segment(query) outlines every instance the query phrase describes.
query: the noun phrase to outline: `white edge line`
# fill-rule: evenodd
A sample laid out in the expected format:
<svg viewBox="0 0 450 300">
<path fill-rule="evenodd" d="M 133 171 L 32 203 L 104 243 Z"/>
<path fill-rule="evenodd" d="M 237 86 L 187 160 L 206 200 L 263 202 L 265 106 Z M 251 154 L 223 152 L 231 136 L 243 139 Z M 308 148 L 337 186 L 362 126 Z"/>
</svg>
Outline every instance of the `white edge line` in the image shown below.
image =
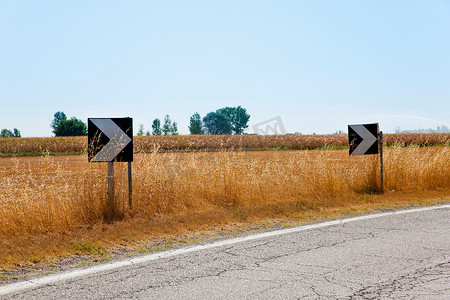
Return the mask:
<svg viewBox="0 0 450 300">
<path fill-rule="evenodd" d="M 274 236 L 284 235 L 297 232 L 326 227 L 364 220 L 388 216 L 427 211 L 450 208 L 450 204 L 441 205 L 411 209 L 365 215 L 329 221 L 285 229 L 260 233 L 252 235 L 219 241 L 204 245 L 200 245 L 184 248 L 149 254 L 142 256 L 122 261 L 108 263 L 83 269 L 37 278 L 31 279 L 8 285 L 0 286 L 0 295 L 4 295 L 55 283 L 60 281 L 72 279 L 101 272 L 109 271 L 125 267 L 156 260 L 199 251 L 206 250 L 253 240 L 261 239 Z"/>
</svg>

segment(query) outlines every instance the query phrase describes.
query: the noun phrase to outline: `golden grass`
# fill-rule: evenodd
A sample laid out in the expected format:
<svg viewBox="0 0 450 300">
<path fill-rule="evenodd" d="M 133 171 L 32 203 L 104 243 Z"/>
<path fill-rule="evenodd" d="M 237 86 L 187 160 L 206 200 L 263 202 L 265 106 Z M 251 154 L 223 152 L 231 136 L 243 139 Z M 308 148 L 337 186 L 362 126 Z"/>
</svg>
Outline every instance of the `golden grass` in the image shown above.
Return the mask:
<svg viewBox="0 0 450 300">
<path fill-rule="evenodd" d="M 158 148 L 160 152 L 187 151 L 212 151 L 235 150 L 300 150 L 323 149 L 342 149 L 348 147 L 348 137 L 345 133 L 338 135 L 272 135 L 268 136 L 260 135 L 196 135 L 140 136 L 134 137 L 134 148 L 137 153 L 149 153 Z M 49 137 L 47 138 L 0 138 L 0 157 L 44 155 L 49 154 L 87 154 L 87 137 Z M 388 147 L 393 146 L 434 146 L 439 145 L 450 146 L 450 133 L 441 133 L 437 134 L 384 134 L 384 145 Z"/>
<path fill-rule="evenodd" d="M 96 251 L 119 245 L 127 246 L 138 243 L 140 239 L 146 239 L 168 233 L 177 233 L 242 222 L 254 222 L 268 218 L 286 217 L 302 220 L 310 218 L 326 217 L 388 205 L 422 204 L 424 199 L 434 198 L 429 203 L 450 200 L 450 147 L 429 147 L 425 148 L 397 148 L 385 149 L 385 195 L 379 195 L 379 167 L 378 156 L 349 156 L 347 150 L 321 151 L 296 151 L 164 153 L 136 154 L 133 164 L 133 212 L 128 209 L 127 163 L 115 163 L 116 187 L 115 222 L 111 225 L 111 210 L 107 198 L 107 163 L 88 163 L 86 156 L 57 157 L 0 158 L 0 266 L 26 261 L 40 261 L 63 254 L 79 253 L 81 245 Z"/>
</svg>

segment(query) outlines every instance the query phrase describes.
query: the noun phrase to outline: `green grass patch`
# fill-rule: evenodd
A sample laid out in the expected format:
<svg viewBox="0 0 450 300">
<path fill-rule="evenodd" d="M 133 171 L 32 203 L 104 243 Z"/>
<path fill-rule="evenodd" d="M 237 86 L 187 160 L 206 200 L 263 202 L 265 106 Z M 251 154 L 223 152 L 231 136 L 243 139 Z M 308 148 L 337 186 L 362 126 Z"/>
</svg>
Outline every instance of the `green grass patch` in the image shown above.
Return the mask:
<svg viewBox="0 0 450 300">
<path fill-rule="evenodd" d="M 106 255 L 108 254 L 108 250 L 98 245 L 94 242 L 84 241 L 75 241 L 71 243 L 71 245 L 77 255 Z"/>
<path fill-rule="evenodd" d="M 163 250 L 166 250 L 172 248 L 172 246 L 160 246 L 162 247 L 157 247 L 143 248 L 138 250 L 138 253 L 142 254 L 155 252 Z"/>
</svg>

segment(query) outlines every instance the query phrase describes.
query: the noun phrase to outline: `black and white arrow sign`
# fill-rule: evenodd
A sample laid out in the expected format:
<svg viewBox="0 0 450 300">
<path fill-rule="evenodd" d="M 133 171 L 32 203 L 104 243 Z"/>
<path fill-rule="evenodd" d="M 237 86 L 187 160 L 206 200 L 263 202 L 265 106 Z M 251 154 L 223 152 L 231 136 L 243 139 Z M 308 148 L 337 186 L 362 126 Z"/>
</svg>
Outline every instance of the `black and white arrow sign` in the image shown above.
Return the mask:
<svg viewBox="0 0 450 300">
<path fill-rule="evenodd" d="M 378 139 L 379 127 L 377 122 L 373 124 L 353 125 L 348 125 L 349 147 L 349 155 L 359 155 L 374 154 L 378 154 Z"/>
<path fill-rule="evenodd" d="M 132 118 L 88 118 L 88 153 L 89 161 L 94 162 L 111 162 L 115 161 L 122 162 L 129 162 L 133 161 L 133 149 Z"/>
</svg>

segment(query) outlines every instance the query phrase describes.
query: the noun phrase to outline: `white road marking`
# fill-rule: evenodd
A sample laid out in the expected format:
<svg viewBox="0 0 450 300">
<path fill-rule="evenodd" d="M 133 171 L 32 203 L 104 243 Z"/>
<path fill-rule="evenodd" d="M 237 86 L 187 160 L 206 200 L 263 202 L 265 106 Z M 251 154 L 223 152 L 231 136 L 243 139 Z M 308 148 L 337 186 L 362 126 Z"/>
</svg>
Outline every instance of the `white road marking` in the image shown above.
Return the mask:
<svg viewBox="0 0 450 300">
<path fill-rule="evenodd" d="M 204 245 L 199 245 L 186 248 L 177 249 L 154 253 L 138 257 L 116 262 L 112 262 L 83 269 L 65 272 L 60 274 L 56 274 L 43 277 L 35 278 L 4 286 L 0 286 L 0 295 L 4 295 L 55 283 L 61 281 L 74 279 L 80 277 L 117 269 L 175 256 L 205 250 L 231 245 L 243 242 L 304 231 L 364 220 L 396 215 L 428 211 L 442 209 L 450 209 L 450 204 L 442 205 L 403 210 L 381 213 L 365 215 L 313 224 L 262 233 L 219 241 Z"/>
</svg>

